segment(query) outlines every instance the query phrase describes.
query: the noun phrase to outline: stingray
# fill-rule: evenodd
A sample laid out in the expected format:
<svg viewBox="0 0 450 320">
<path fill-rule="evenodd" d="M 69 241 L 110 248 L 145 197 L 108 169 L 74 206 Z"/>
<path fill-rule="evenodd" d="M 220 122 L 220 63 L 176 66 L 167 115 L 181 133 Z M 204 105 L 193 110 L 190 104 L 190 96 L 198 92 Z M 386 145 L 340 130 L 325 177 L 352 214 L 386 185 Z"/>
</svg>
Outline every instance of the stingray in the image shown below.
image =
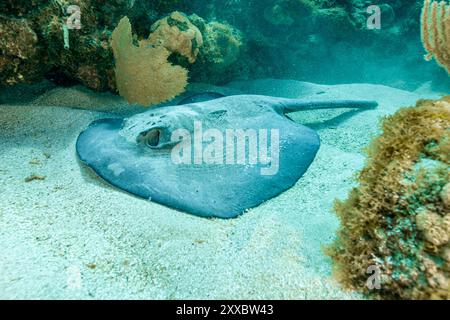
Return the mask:
<svg viewBox="0 0 450 320">
<path fill-rule="evenodd" d="M 320 146 L 320 139 L 315 131 L 291 120 L 286 114 L 303 110 L 337 108 L 348 108 L 367 109 L 376 107 L 377 103 L 373 101 L 342 100 L 336 101 L 313 101 L 250 95 L 240 95 L 224 97 L 208 93 L 184 101 L 195 101 L 191 103 L 171 106 L 158 107 L 126 119 L 116 118 L 98 120 L 89 125 L 78 137 L 76 148 L 80 160 L 113 186 L 139 197 L 182 211 L 204 217 L 233 218 L 291 188 L 305 173 L 313 161 Z M 214 100 L 203 101 L 209 97 Z"/>
<path fill-rule="evenodd" d="M 178 104 L 179 105 L 189 104 L 194 103 L 208 101 L 224 97 L 226 96 L 220 93 L 209 91 L 206 92 L 204 92 L 196 94 L 190 95 L 181 100 Z"/>
</svg>

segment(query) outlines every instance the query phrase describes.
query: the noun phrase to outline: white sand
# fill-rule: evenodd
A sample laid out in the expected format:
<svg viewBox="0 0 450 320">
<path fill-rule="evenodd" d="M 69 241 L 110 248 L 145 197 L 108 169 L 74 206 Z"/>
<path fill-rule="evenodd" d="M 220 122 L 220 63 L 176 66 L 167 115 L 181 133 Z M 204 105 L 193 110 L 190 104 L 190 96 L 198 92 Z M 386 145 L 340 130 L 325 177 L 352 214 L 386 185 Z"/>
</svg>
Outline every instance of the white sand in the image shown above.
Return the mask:
<svg viewBox="0 0 450 320">
<path fill-rule="evenodd" d="M 57 88 L 26 104 L 0 105 L 0 299 L 29 298 L 135 299 L 345 299 L 362 298 L 357 293 L 343 292 L 331 276 L 331 264 L 320 248 L 333 240 L 339 222 L 331 211 L 334 198 L 344 198 L 354 182 L 352 178 L 365 161 L 361 149 L 377 131 L 379 117 L 396 112 L 399 107 L 411 105 L 423 96 L 382 86 L 368 85 L 320 86 L 292 81 L 265 80 L 248 83 L 234 83 L 221 91 L 266 94 L 290 97 L 335 98 L 361 98 L 378 100 L 381 106 L 377 109 L 356 114 L 339 124 L 329 120 L 343 112 L 334 110 L 302 112 L 292 116 L 298 121 L 318 130 L 323 144 L 316 160 L 303 178 L 289 191 L 234 220 L 203 219 L 128 195 L 112 188 L 90 174 L 76 161 L 75 144 L 77 136 L 92 120 L 106 116 L 99 111 L 126 114 L 141 109 L 124 107 L 123 101 L 110 95 L 98 95 L 79 88 L 65 89 Z M 43 175 L 45 179 L 26 183 L 24 179 L 32 174 Z M 97 112 L 70 108 L 94 108 Z M 197 90 L 203 86 L 192 86 Z"/>
</svg>

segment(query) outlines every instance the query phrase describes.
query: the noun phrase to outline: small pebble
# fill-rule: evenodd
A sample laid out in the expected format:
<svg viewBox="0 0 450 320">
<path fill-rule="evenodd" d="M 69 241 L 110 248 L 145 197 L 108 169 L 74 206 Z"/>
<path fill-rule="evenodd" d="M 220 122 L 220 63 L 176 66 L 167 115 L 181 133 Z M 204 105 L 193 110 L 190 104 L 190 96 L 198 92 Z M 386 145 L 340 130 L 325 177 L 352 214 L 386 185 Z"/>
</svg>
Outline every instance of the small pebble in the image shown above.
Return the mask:
<svg viewBox="0 0 450 320">
<path fill-rule="evenodd" d="M 37 159 L 31 159 L 33 160 L 29 161 L 29 164 L 36 165 L 37 165 L 41 164 L 39 160 Z"/>
<path fill-rule="evenodd" d="M 33 175 L 29 175 L 31 176 L 25 178 L 25 182 L 30 182 L 36 180 L 41 180 L 41 181 L 45 179 L 46 177 L 42 175 L 38 175 L 34 174 Z"/>
</svg>

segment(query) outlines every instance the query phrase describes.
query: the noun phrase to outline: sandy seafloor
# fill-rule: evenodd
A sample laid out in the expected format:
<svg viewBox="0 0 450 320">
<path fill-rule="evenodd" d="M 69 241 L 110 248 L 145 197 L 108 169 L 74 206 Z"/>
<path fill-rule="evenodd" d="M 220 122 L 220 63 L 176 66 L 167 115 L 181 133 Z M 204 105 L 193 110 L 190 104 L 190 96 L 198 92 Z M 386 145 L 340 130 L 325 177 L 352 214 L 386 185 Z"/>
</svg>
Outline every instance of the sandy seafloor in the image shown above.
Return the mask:
<svg viewBox="0 0 450 320">
<path fill-rule="evenodd" d="M 0 299 L 26 298 L 53 299 L 79 298 L 86 299 L 358 299 L 363 297 L 353 292 L 343 291 L 331 276 L 331 261 L 323 254 L 322 247 L 332 241 L 339 223 L 332 211 L 333 199 L 343 198 L 355 183 L 354 175 L 364 164 L 363 148 L 378 131 L 380 117 L 393 113 L 400 107 L 414 105 L 418 98 L 438 96 L 438 93 L 419 94 L 377 85 L 362 84 L 323 86 L 293 81 L 262 80 L 250 82 L 237 82 L 216 90 L 229 94 L 247 93 L 318 99 L 357 98 L 377 100 L 381 105 L 376 109 L 358 113 L 335 110 L 299 112 L 291 116 L 297 121 L 319 131 L 322 146 L 312 166 L 294 187 L 277 197 L 233 220 L 206 219 L 179 212 L 158 204 L 136 198 L 110 187 L 91 174 L 76 161 L 75 144 L 77 136 L 94 119 L 107 117 L 106 112 L 124 115 L 146 110 L 141 108 L 126 106 L 121 99 L 109 94 L 96 94 L 81 88 L 52 88 L 48 90 L 3 92 L 0 116 Z M 45 176 L 45 180 L 25 181 L 32 174 Z M 192 85 L 191 91 L 204 90 L 207 85 Z"/>
</svg>

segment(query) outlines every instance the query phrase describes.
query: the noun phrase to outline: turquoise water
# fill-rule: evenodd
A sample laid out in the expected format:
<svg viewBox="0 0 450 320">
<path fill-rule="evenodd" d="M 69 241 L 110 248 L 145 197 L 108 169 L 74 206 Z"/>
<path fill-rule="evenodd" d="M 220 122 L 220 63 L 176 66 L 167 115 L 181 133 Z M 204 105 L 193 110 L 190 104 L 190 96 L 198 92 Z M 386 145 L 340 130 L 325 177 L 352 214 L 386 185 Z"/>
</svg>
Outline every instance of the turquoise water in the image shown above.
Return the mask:
<svg viewBox="0 0 450 320">
<path fill-rule="evenodd" d="M 201 0 L 53 1 L 4 1 L 0 3 L 0 203 L 0 299 L 371 299 L 379 293 L 367 291 L 362 280 L 349 292 L 333 274 L 333 260 L 322 250 L 336 240 L 340 222 L 332 207 L 336 199 L 346 200 L 351 189 L 358 186 L 357 174 L 368 162 L 364 148 L 382 133 L 381 120 L 422 99 L 439 99 L 450 92 L 450 79 L 443 59 L 450 46 L 423 36 L 433 19 L 421 20 L 424 1 L 311 0 Z M 449 215 L 443 188 L 440 198 L 427 205 L 444 219 Z M 439 259 L 444 259 L 448 243 L 439 243 Z M 392 297 L 392 287 L 381 289 L 380 297 Z M 437 22 L 449 24 L 448 7 L 441 7 L 447 11 Z M 439 269 L 444 280 L 449 278 L 445 261 Z M 425 46 L 435 56 L 427 62 Z M 440 229 L 444 240 L 449 229 Z"/>
</svg>

